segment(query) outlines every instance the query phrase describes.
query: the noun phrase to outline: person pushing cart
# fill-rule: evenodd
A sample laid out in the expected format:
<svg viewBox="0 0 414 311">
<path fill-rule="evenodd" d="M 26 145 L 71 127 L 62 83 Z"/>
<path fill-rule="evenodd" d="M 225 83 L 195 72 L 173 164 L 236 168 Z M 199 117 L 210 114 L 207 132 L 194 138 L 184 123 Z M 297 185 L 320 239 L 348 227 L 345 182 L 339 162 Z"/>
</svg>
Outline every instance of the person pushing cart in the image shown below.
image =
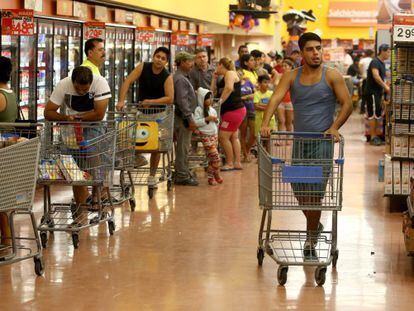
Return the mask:
<svg viewBox="0 0 414 311">
<path fill-rule="evenodd" d="M 338 131 L 352 113 L 352 103 L 342 75 L 336 70 L 322 65 L 322 40 L 317 34 L 309 32 L 300 36 L 299 45 L 304 63 L 303 66 L 285 74 L 282 78 L 270 101 L 265 113 L 261 131 L 262 138 L 271 136 L 270 121 L 286 92 L 290 90 L 292 102 L 294 109 L 294 131 L 305 133 L 321 133 L 332 136 L 335 141 L 340 141 L 341 137 Z M 317 206 L 321 207 L 324 203 L 325 189 L 331 168 L 321 163 L 323 182 L 319 183 L 298 183 L 292 182 L 293 193 L 307 220 L 306 240 L 303 244 L 303 257 L 305 261 L 317 261 L 316 245 L 318 241 L 318 236 L 324 229 L 320 221 L 322 208 L 314 208 Z M 327 160 L 333 161 L 334 153 L 333 142 L 328 139 L 307 139 L 294 133 L 286 138 L 292 140 L 292 165 L 301 165 L 305 166 L 308 161 L 313 160 L 320 162 Z M 334 120 L 335 111 L 337 102 L 342 107 L 338 115 Z M 287 150 L 289 141 L 276 143 Z M 260 265 L 261 250 L 259 246 L 258 258 Z M 270 148 L 275 148 L 271 144 Z"/>
</svg>

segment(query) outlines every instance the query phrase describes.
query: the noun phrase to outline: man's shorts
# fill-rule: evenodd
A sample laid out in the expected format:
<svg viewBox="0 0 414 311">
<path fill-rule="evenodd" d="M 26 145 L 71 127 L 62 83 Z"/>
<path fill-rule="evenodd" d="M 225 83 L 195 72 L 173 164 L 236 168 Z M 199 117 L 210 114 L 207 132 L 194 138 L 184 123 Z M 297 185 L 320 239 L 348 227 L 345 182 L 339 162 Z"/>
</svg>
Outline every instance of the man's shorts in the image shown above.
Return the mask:
<svg viewBox="0 0 414 311">
<path fill-rule="evenodd" d="M 383 110 L 382 105 L 382 95 L 380 94 L 367 94 L 366 97 L 367 102 L 366 103 L 366 107 L 367 115 L 369 119 L 375 118 L 377 119 L 381 118 Z"/>
<path fill-rule="evenodd" d="M 310 140 L 307 138 L 303 139 L 299 137 L 294 139 L 292 154 L 292 166 L 322 167 L 322 177 L 320 183 L 298 183 L 292 182 L 291 185 L 294 194 L 297 199 L 306 197 L 311 198 L 321 199 L 325 196 L 325 192 L 329 177 L 331 176 L 333 153 L 334 149 L 333 142 L 329 139 L 320 139 Z"/>
</svg>

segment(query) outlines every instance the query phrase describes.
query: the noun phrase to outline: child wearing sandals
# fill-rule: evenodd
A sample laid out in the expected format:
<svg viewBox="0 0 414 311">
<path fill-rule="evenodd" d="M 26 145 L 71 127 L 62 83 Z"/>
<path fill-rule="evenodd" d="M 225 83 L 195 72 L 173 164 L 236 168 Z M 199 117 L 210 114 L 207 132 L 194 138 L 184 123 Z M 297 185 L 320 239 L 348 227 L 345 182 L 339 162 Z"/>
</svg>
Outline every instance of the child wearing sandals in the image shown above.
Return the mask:
<svg viewBox="0 0 414 311">
<path fill-rule="evenodd" d="M 193 115 L 194 121 L 198 129 L 196 131 L 202 141 L 208 160 L 208 169 L 207 167 L 208 181 L 209 185 L 221 184 L 223 180 L 220 175 L 220 158 L 217 147 L 218 143 L 218 127 L 217 125 L 218 119 L 216 110 L 211 106 L 212 102 L 212 93 L 208 90 L 200 87 L 197 91 L 197 95 L 198 105 Z"/>
</svg>

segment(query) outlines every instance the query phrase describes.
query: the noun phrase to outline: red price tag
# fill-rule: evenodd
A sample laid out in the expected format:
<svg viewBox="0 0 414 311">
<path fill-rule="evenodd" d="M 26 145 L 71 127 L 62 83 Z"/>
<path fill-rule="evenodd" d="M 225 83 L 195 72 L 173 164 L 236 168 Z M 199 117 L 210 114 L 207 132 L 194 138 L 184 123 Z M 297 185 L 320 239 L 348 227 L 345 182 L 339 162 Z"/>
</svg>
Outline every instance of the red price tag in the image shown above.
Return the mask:
<svg viewBox="0 0 414 311">
<path fill-rule="evenodd" d="M 3 35 L 22 35 L 26 36 L 34 34 L 34 27 L 33 10 L 2 10 L 2 17 L 1 26 Z"/>
</svg>

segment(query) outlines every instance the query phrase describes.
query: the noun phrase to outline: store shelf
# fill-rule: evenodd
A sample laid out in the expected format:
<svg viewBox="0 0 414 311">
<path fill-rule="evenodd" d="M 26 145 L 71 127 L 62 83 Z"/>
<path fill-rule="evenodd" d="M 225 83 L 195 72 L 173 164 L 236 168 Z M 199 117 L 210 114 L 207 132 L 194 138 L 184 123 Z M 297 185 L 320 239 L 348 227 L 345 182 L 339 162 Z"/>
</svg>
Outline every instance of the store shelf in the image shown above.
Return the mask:
<svg viewBox="0 0 414 311">
<path fill-rule="evenodd" d="M 391 161 L 403 161 L 414 162 L 414 158 L 400 157 L 397 156 L 397 157 L 392 156 L 391 159 Z"/>
<path fill-rule="evenodd" d="M 406 197 L 409 195 L 405 194 L 384 194 L 384 197 Z"/>
</svg>

